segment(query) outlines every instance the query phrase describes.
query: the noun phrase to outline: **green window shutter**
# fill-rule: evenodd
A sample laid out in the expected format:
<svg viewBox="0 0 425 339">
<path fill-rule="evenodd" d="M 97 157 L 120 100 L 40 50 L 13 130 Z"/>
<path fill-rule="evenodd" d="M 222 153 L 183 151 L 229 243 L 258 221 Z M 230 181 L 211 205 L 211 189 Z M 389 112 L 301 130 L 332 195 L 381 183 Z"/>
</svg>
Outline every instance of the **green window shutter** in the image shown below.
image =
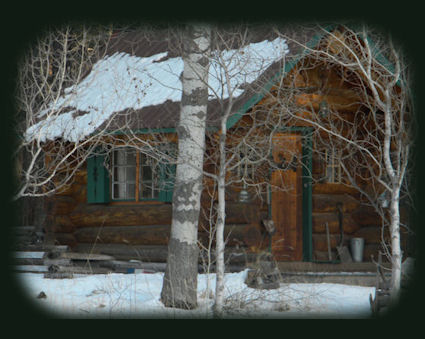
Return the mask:
<svg viewBox="0 0 425 339">
<path fill-rule="evenodd" d="M 104 166 L 104 162 L 105 156 L 101 155 L 97 155 L 91 157 L 87 159 L 87 199 L 88 203 L 105 203 L 109 202 L 109 174 L 107 170 Z"/>
<path fill-rule="evenodd" d="M 176 169 L 176 165 L 174 164 L 165 164 L 161 163 L 160 166 L 160 179 L 161 183 L 160 185 L 159 200 L 165 202 L 172 202 L 173 193 L 175 177 Z"/>
</svg>

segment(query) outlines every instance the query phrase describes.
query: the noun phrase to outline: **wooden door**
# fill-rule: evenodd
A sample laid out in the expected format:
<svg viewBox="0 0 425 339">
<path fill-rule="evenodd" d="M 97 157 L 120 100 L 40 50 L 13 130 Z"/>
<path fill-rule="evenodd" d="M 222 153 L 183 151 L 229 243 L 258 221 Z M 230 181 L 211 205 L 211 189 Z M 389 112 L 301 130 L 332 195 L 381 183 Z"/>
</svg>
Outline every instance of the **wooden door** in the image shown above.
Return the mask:
<svg viewBox="0 0 425 339">
<path fill-rule="evenodd" d="M 302 154 L 302 144 L 301 135 L 296 133 L 277 133 L 273 138 L 273 159 L 276 164 L 279 164 L 279 169 L 273 171 L 271 176 L 272 192 L 271 196 L 272 202 L 272 218 L 276 227 L 276 231 L 272 238 L 272 252 L 276 260 L 285 261 L 301 261 L 303 256 L 302 249 L 302 170 L 301 164 Z"/>
</svg>

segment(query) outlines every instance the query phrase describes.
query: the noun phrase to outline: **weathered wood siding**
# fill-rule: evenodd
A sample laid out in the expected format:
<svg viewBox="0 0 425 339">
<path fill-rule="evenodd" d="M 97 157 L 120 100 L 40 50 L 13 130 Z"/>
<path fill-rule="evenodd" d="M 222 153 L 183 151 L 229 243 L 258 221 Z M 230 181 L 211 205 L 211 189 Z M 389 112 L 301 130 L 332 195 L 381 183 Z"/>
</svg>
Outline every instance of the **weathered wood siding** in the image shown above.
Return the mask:
<svg viewBox="0 0 425 339">
<path fill-rule="evenodd" d="M 134 259 L 164 261 L 166 257 L 166 247 L 169 239 L 172 209 L 170 204 L 163 203 L 135 204 L 87 204 L 86 193 L 86 172 L 83 168 L 76 176 L 74 184 L 67 190 L 50 198 L 48 202 L 47 230 L 53 237 L 56 243 L 70 246 L 74 249 L 116 255 L 121 258 L 130 257 Z M 328 261 L 326 228 L 324 224 L 328 223 L 332 256 L 336 259 L 336 247 L 340 242 L 340 231 L 336 203 L 342 203 L 344 240 L 347 246 L 351 237 L 361 237 L 365 239 L 364 260 L 370 262 L 372 254 L 376 258 L 381 246 L 381 219 L 372 209 L 361 204 L 356 192 L 338 184 L 314 184 L 312 194 L 313 205 L 312 224 L 313 260 Z M 248 204 L 235 202 L 239 191 L 230 190 L 226 213 L 225 239 L 229 250 L 252 252 L 268 250 L 269 239 L 260 221 L 268 217 L 268 206 L 258 201 Z M 209 242 L 209 222 L 202 217 L 199 229 L 199 240 L 207 247 Z M 208 207 L 208 199 L 204 198 L 204 209 Z M 403 234 L 403 245 L 406 246 L 407 236 Z M 389 233 L 385 232 L 383 236 L 387 237 Z"/>
<path fill-rule="evenodd" d="M 170 232 L 172 213 L 172 206 L 168 203 L 160 203 L 98 204 L 87 204 L 87 176 L 86 169 L 82 168 L 78 173 L 74 182 L 69 189 L 50 198 L 48 204 L 48 219 L 46 230 L 56 243 L 70 246 L 73 250 L 109 254 L 122 259 L 136 259 L 148 261 L 165 261 Z M 229 249 L 237 251 L 256 251 L 261 244 L 262 234 L 260 220 L 262 215 L 257 204 L 245 204 L 234 202 L 228 202 L 226 210 L 226 217 L 225 237 Z M 198 239 L 207 248 L 209 243 L 209 224 L 205 218 L 201 218 Z M 208 199 L 204 198 L 203 205 L 204 209 L 208 209 Z"/>
<path fill-rule="evenodd" d="M 166 246 L 169 239 L 172 209 L 170 204 L 163 203 L 129 204 L 87 204 L 87 174 L 84 168 L 76 175 L 75 182 L 68 190 L 49 199 L 48 220 L 47 231 L 54 235 L 56 243 L 69 245 L 74 248 L 107 253 L 108 250 L 119 257 L 131 252 L 134 259 L 154 258 L 155 261 L 166 259 Z M 360 203 L 359 193 L 340 184 L 320 183 L 314 181 L 312 192 L 312 226 L 313 260 L 324 261 L 329 260 L 326 230 L 326 222 L 329 228 L 332 259 L 336 259 L 336 247 L 340 241 L 339 221 L 337 211 L 337 203 L 342 203 L 344 240 L 347 246 L 352 236 L 365 238 L 364 261 L 370 261 L 372 255 L 376 258 L 381 246 L 382 237 L 386 238 L 389 232 L 382 233 L 380 217 L 371 209 Z M 330 68 L 323 67 L 297 73 L 297 68 L 287 77 L 288 85 L 311 90 L 307 93 L 298 95 L 295 99 L 300 108 L 299 114 L 307 114 L 301 107 L 310 106 L 317 110 L 321 101 L 326 100 L 330 107 L 348 116 L 357 109 L 361 98 L 351 89 L 349 84 L 342 82 L 337 73 Z M 268 206 L 263 202 L 258 201 L 251 204 L 236 203 L 238 190 L 228 189 L 225 194 L 228 201 L 226 208 L 226 224 L 225 235 L 228 249 L 255 252 L 267 250 L 269 239 L 261 225 L 261 220 L 268 218 Z M 209 223 L 204 216 L 200 219 L 199 238 L 203 245 L 209 247 Z M 263 107 L 274 104 L 272 96 L 268 96 L 257 104 Z M 208 211 L 210 200 L 205 194 L 203 198 L 203 210 Z M 313 158 L 313 176 L 322 168 Z M 406 247 L 406 235 L 402 234 L 403 247 Z M 318 91 L 326 85 L 326 91 Z M 240 119 L 246 123 L 250 119 Z"/>
</svg>

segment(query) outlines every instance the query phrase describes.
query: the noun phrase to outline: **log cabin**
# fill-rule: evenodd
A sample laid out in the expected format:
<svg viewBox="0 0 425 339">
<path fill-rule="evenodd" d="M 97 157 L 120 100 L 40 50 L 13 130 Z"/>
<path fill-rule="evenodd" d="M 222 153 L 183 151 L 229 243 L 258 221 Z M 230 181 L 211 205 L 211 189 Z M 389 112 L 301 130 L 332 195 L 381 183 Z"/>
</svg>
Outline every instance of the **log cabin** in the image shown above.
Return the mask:
<svg viewBox="0 0 425 339">
<path fill-rule="evenodd" d="M 178 112 L 180 107 L 179 78 L 182 68 L 181 53 L 163 36 L 140 37 L 138 32 L 127 32 L 111 44 L 104 58 L 98 61 L 84 79 L 72 88 L 66 89 L 60 100 L 50 107 L 52 111 L 67 108 L 59 115 L 45 115 L 28 131 L 28 135 L 41 135 L 46 144 L 65 139 L 71 143 L 99 132 L 108 132 L 102 137 L 108 147 L 88 158 L 75 174 L 72 183 L 46 200 L 47 217 L 45 227 L 48 238 L 58 244 L 69 245 L 73 251 L 109 254 L 118 259 L 162 262 L 166 261 L 172 214 L 173 176 L 176 166 L 125 146 L 129 134 L 137 140 L 156 140 L 158 135 L 170 145 L 176 145 L 177 139 Z M 347 246 L 350 238 L 358 237 L 365 238 L 364 261 L 378 257 L 382 239 L 380 216 L 362 200 L 359 191 L 345 183 L 335 150 L 328 148 L 321 153 L 316 151 L 315 126 L 295 119 L 284 123 L 276 129 L 272 139 L 272 162 L 277 163 L 288 156 L 299 160 L 285 168 L 270 167 L 267 174 L 261 179 L 276 188 L 283 183 L 292 189 L 264 189 L 257 193 L 239 184 L 226 187 L 226 255 L 229 262 L 243 264 L 264 252 L 271 252 L 277 261 L 338 261 L 337 247 L 342 243 Z M 362 104 L 361 98 L 346 77 L 330 65 L 315 63 L 309 59 L 309 53 L 298 44 L 263 32 L 252 36 L 249 45 L 252 53 L 262 52 L 271 59 L 255 77 L 242 83 L 227 123 L 229 140 L 249 125 L 259 113 L 273 111 L 282 85 L 277 83 L 276 73 L 281 74 L 285 88 L 295 89 L 293 101 L 301 114 L 310 108 L 312 113 L 319 114 L 325 105 L 332 110 L 347 116 L 354 115 Z M 219 134 L 217 127 L 220 115 L 220 101 L 211 98 L 208 103 L 207 127 L 211 136 L 206 152 L 213 147 L 214 136 Z M 199 229 L 200 244 L 207 248 L 211 237 L 210 227 L 212 223 L 205 213 L 201 215 Z M 314 32 L 293 37 L 307 46 L 316 46 L 326 40 L 326 34 Z M 203 210 L 208 212 L 214 203 L 211 199 L 212 184 L 206 177 L 202 202 Z M 235 170 L 238 175 L 242 171 L 255 172 L 246 166 Z M 273 232 L 267 227 L 272 219 Z M 221 101 L 228 102 L 229 98 L 224 96 Z M 402 246 L 407 247 L 406 236 Z M 278 49 L 278 56 L 272 55 Z"/>
</svg>

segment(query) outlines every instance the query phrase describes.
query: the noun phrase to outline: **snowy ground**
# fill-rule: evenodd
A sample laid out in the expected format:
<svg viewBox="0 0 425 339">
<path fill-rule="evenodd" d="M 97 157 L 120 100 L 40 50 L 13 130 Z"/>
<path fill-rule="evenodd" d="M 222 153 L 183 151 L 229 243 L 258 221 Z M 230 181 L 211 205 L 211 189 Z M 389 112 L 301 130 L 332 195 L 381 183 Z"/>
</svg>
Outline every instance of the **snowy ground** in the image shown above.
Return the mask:
<svg viewBox="0 0 425 339">
<path fill-rule="evenodd" d="M 119 318 L 212 318 L 213 293 L 215 286 L 215 274 L 202 274 L 198 276 L 198 309 L 189 311 L 165 308 L 159 300 L 162 283 L 163 273 L 148 274 L 144 273 L 132 274 L 117 274 L 82 276 L 71 279 L 45 279 L 42 274 L 30 273 L 19 273 L 19 280 L 28 292 L 28 297 L 33 298 L 36 305 L 40 304 L 42 308 L 62 316 L 90 318 L 100 317 Z M 375 287 L 352 286 L 339 284 L 281 284 L 278 290 L 258 290 L 247 287 L 244 283 L 247 271 L 238 273 L 230 273 L 225 275 L 226 297 L 226 317 L 244 318 L 249 317 L 261 318 L 302 317 L 316 318 L 321 317 L 355 318 L 371 316 L 369 295 L 375 293 Z M 47 298 L 36 298 L 43 291 Z"/>
</svg>

